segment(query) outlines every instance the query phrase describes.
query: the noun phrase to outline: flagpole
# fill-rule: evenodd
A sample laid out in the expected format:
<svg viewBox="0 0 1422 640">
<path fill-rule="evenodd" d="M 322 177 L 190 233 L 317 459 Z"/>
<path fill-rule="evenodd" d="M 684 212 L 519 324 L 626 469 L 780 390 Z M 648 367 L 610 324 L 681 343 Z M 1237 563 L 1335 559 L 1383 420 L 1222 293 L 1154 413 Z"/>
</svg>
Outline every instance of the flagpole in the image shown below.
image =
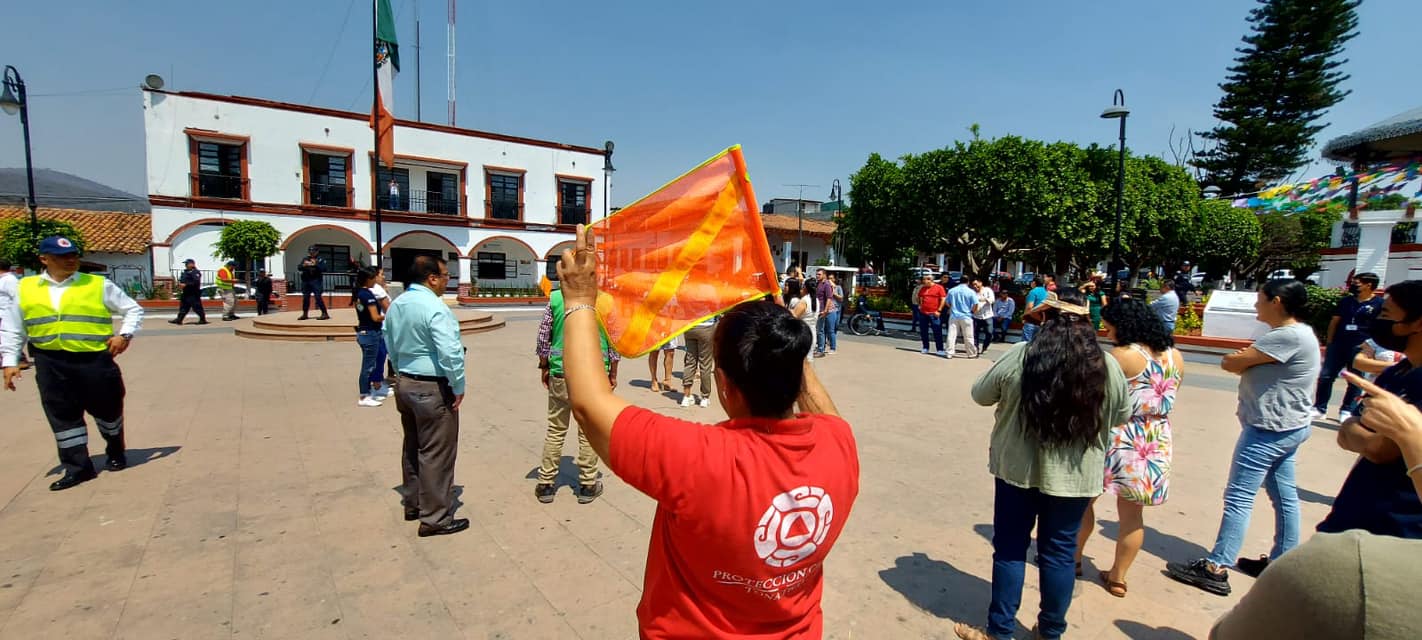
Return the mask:
<svg viewBox="0 0 1422 640">
<path fill-rule="evenodd" d="M 372 79 L 373 99 L 371 113 L 374 135 L 374 144 L 372 158 L 372 202 L 375 232 L 375 266 L 383 269 L 383 247 L 381 210 L 378 196 L 380 187 L 378 179 L 378 169 L 380 161 L 380 123 L 376 120 L 380 105 L 378 61 L 375 52 L 378 40 L 378 16 L 379 0 L 372 0 L 372 37 L 370 54 L 372 63 Z"/>
</svg>

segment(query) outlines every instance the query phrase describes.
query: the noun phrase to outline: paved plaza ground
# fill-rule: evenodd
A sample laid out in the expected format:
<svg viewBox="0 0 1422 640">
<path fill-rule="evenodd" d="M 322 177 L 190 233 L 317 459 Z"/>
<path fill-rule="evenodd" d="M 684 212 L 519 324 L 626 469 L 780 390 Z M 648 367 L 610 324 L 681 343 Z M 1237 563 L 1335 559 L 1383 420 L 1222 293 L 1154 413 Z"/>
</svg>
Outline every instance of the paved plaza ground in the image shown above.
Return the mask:
<svg viewBox="0 0 1422 640">
<path fill-rule="evenodd" d="M 355 381 L 360 352 L 355 344 L 261 342 L 233 337 L 231 324 L 176 328 L 151 318 L 122 361 L 128 386 L 127 425 L 131 467 L 61 493 L 46 490 L 55 470 L 54 440 L 40 412 L 32 374 L 0 403 L 0 638 L 132 639 L 283 638 L 632 638 L 654 503 L 606 472 L 607 493 L 591 505 L 578 505 L 566 485 L 551 506 L 535 502 L 531 477 L 541 451 L 546 401 L 532 356 L 537 312 L 507 313 L 505 329 L 467 337 L 470 381 L 462 421 L 456 482 L 469 532 L 420 540 L 398 504 L 400 429 L 393 401 L 378 409 L 356 407 Z M 826 568 L 826 637 L 882 639 L 949 638 L 953 619 L 983 624 L 989 595 L 992 479 L 985 469 L 992 410 L 972 404 L 967 388 L 990 361 L 923 357 L 914 343 L 882 338 L 845 338 L 837 355 L 816 362 L 817 370 L 859 439 L 862 491 Z M 1070 612 L 1071 638 L 1197 638 L 1248 589 L 1251 579 L 1234 574 L 1235 596 L 1222 599 L 1173 582 L 1162 574 L 1166 561 L 1199 558 L 1214 541 L 1229 458 L 1239 428 L 1233 416 L 1236 379 L 1206 360 L 1190 362 L 1175 410 L 1175 468 L 1169 503 L 1148 510 L 1146 546 L 1131 574 L 1129 598 L 1114 599 L 1091 576 L 1111 563 L 1114 505 L 1097 510 L 1103 519 L 1087 549 L 1088 567 Z M 1299 476 L 1306 530 L 1322 518 L 1354 457 L 1336 448 L 1333 427 L 1319 424 L 1300 454 Z M 622 363 L 620 394 L 640 405 L 707 422 L 724 418 L 719 408 L 686 409 L 648 390 L 646 360 Z M 1267 552 L 1274 516 L 1262 493 L 1244 552 Z M 1036 572 L 1029 568 L 1021 620 L 1024 638 L 1036 617 Z M 576 478 L 569 457 L 559 482 Z"/>
</svg>

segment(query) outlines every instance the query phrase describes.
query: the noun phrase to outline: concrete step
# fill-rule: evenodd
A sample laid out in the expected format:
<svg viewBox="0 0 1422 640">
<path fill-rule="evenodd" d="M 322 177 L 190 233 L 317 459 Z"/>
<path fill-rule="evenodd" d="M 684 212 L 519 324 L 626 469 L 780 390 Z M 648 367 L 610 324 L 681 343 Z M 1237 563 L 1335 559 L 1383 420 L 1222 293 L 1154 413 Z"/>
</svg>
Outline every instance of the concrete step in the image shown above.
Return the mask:
<svg viewBox="0 0 1422 640">
<path fill-rule="evenodd" d="M 355 340 L 356 319 L 354 309 L 337 309 L 332 312 L 329 320 L 316 320 L 314 316 L 306 321 L 297 320 L 300 312 L 287 312 L 256 317 L 247 322 L 243 322 L 234 328 L 235 335 L 251 339 L 282 341 L 323 342 L 330 341 L 347 342 Z M 472 334 L 496 330 L 505 326 L 505 321 L 489 313 L 459 309 L 453 309 L 459 323 L 461 334 Z"/>
</svg>

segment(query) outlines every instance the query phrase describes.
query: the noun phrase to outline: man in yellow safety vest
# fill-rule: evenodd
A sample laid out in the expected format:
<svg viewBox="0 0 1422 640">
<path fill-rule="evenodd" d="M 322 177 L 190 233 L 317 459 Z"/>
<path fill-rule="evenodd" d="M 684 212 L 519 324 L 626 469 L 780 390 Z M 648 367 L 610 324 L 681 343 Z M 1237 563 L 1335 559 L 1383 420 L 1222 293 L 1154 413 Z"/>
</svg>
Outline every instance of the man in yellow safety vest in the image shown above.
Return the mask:
<svg viewBox="0 0 1422 640">
<path fill-rule="evenodd" d="M 113 359 L 127 349 L 143 318 L 143 309 L 118 286 L 101 276 L 79 273 L 79 248 L 71 239 L 53 235 L 41 241 L 38 253 L 45 272 L 19 281 L 16 304 L 7 305 L 0 320 L 0 360 L 5 388 L 12 391 L 22 374 L 17 364 L 22 347 L 28 341 L 42 407 L 57 441 L 59 459 L 66 474 L 49 486 L 52 491 L 67 489 L 97 476 L 88 452 L 85 413 L 92 415 L 106 443 L 106 470 L 117 471 L 126 468 L 123 410 L 125 391 L 121 371 Z M 122 315 L 121 328 L 115 333 L 111 316 Z"/>
<path fill-rule="evenodd" d="M 228 321 L 239 319 L 236 313 L 235 278 L 235 268 L 237 264 L 235 260 L 228 260 L 224 266 L 218 269 L 216 276 L 216 288 L 223 301 L 223 320 Z"/>
</svg>

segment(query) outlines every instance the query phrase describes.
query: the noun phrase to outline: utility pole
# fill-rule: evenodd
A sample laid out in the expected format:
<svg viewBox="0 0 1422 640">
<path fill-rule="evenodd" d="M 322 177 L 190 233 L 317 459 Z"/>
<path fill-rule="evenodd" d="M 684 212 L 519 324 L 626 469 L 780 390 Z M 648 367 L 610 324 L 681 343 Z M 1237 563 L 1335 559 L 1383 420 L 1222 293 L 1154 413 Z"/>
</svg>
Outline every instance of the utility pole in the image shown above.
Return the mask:
<svg viewBox="0 0 1422 640">
<path fill-rule="evenodd" d="M 803 193 L 805 188 L 819 188 L 821 185 L 803 184 L 786 184 L 782 186 L 798 187 L 797 204 L 797 216 L 798 232 L 795 250 L 796 255 L 794 260 L 798 263 L 803 261 L 803 216 L 804 210 Z M 808 264 L 798 264 L 802 271 L 807 270 Z"/>
<path fill-rule="evenodd" d="M 419 4 L 418 0 L 415 0 L 414 4 L 415 16 L 415 61 L 416 87 L 416 121 L 422 121 L 421 106 L 422 95 L 421 84 L 421 40 Z"/>
</svg>

